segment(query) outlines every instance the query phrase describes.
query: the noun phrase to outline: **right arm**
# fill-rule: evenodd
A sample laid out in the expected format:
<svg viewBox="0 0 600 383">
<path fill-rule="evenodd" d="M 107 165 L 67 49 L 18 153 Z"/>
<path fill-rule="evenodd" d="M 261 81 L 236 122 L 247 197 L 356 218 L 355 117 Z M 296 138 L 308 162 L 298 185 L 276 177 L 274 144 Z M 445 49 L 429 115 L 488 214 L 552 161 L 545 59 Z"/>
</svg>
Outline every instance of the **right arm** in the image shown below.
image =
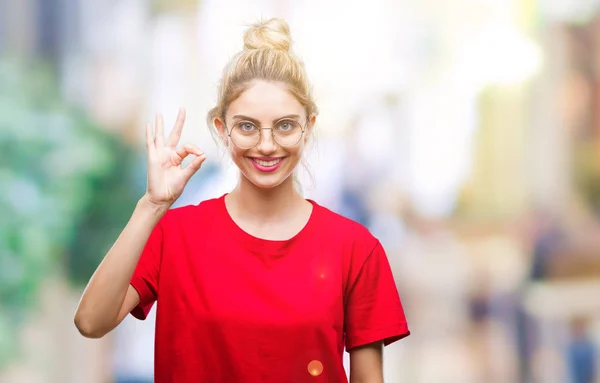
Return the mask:
<svg viewBox="0 0 600 383">
<path fill-rule="evenodd" d="M 95 338 L 101 337 L 115 328 L 140 301 L 139 293 L 129 284 L 150 234 L 167 209 L 163 207 L 155 205 L 144 196 L 138 203 L 128 223 L 91 278 L 83 294 L 75 315 L 74 322 L 80 333 L 86 337 Z"/>
<path fill-rule="evenodd" d="M 77 328 L 83 336 L 91 338 L 100 338 L 115 328 L 140 302 L 140 296 L 130 283 L 148 239 L 158 223 L 170 207 L 182 193 L 185 186 L 191 177 L 200 167 L 206 157 L 200 150 L 190 145 L 176 146 L 179 140 L 185 119 L 185 111 L 181 109 L 172 132 L 166 144 L 164 143 L 162 117 L 157 114 L 156 125 L 156 134 L 153 138 L 151 126 L 147 126 L 146 142 L 148 153 L 148 181 L 146 194 L 139 201 L 128 223 L 94 273 L 84 291 L 75 314 L 74 321 Z M 190 154 L 198 156 L 187 167 L 181 168 L 182 161 Z"/>
</svg>

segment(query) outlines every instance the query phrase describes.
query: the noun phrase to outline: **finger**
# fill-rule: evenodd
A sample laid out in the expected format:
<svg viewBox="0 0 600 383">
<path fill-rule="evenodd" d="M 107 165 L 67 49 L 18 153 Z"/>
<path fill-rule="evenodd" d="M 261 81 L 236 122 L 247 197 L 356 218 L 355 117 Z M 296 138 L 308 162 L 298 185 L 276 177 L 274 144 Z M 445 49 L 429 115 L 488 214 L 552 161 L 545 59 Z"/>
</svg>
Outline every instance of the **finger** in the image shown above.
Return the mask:
<svg viewBox="0 0 600 383">
<path fill-rule="evenodd" d="M 184 175 L 186 179 L 186 181 L 190 179 L 201 167 L 203 163 L 206 159 L 206 155 L 202 154 L 194 159 L 190 164 L 183 169 Z"/>
<path fill-rule="evenodd" d="M 155 143 L 156 147 L 160 148 L 160 147 L 164 146 L 164 128 L 163 117 L 161 113 L 157 113 L 155 119 Z"/>
<path fill-rule="evenodd" d="M 146 147 L 149 155 L 154 153 L 155 149 L 155 144 L 152 130 L 152 126 L 149 122 L 146 125 Z"/>
<path fill-rule="evenodd" d="M 167 146 L 171 147 L 175 147 L 179 141 L 185 121 L 186 115 L 186 111 L 182 106 L 179 110 L 175 124 L 171 132 L 167 141 Z"/>
<path fill-rule="evenodd" d="M 187 143 L 176 149 L 177 156 L 178 155 L 181 159 L 181 160 L 185 159 L 188 155 L 192 154 L 193 155 L 200 156 L 204 154 L 200 149 L 193 145 Z"/>
</svg>

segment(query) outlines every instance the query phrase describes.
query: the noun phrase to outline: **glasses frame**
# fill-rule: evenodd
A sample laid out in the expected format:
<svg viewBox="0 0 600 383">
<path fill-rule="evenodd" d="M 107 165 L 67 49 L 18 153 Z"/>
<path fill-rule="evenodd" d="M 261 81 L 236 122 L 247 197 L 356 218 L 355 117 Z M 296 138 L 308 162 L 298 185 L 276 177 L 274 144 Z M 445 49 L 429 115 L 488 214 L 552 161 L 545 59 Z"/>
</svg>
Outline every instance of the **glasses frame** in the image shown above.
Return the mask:
<svg viewBox="0 0 600 383">
<path fill-rule="evenodd" d="M 234 140 L 231 137 L 231 133 L 233 130 L 239 123 L 244 121 L 239 122 L 230 129 L 224 122 L 225 129 L 228 137 L 234 145 L 240 149 L 245 150 L 249 150 L 254 148 L 259 145 L 262 139 L 262 130 L 271 130 L 271 136 L 274 143 L 281 147 L 292 147 L 298 144 L 301 140 L 306 130 L 309 121 L 307 117 L 305 124 L 303 125 L 299 123 L 302 129 L 301 134 L 298 139 L 294 144 L 288 145 L 283 145 L 278 142 L 275 137 L 274 132 L 274 128 L 272 127 L 267 128 L 258 126 L 259 132 L 259 138 L 256 144 L 250 147 L 242 147 L 236 144 Z M 251 121 L 247 121 L 254 125 L 258 125 Z"/>
</svg>

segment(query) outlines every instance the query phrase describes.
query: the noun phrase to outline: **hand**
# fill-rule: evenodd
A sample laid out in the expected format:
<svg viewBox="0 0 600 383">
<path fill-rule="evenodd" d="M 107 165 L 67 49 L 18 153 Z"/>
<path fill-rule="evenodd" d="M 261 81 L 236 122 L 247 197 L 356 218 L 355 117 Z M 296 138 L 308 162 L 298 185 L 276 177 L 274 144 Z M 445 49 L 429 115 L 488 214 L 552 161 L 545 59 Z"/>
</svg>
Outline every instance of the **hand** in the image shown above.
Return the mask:
<svg viewBox="0 0 600 383">
<path fill-rule="evenodd" d="M 180 196 L 189 180 L 200 168 L 206 157 L 202 151 L 193 145 L 185 144 L 177 148 L 185 120 L 185 109 L 180 108 L 175 125 L 165 144 L 164 139 L 163 117 L 159 112 L 156 116 L 154 135 L 152 125 L 148 123 L 146 129 L 146 143 L 148 154 L 148 174 L 146 196 L 148 200 L 157 205 L 170 207 Z M 184 168 L 180 167 L 183 161 L 189 155 L 196 156 L 190 164 Z"/>
</svg>

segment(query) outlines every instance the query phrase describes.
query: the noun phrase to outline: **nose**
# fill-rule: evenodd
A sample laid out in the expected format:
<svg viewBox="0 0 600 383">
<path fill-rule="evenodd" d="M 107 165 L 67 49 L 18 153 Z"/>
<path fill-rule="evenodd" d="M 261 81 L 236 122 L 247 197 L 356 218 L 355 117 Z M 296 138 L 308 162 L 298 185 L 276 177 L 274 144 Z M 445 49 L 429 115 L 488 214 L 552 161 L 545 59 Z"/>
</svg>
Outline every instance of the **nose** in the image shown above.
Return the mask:
<svg viewBox="0 0 600 383">
<path fill-rule="evenodd" d="M 273 153 L 277 150 L 277 145 L 273 138 L 272 129 L 268 128 L 262 128 L 261 131 L 261 137 L 259 142 L 257 146 L 258 151 L 266 155 Z"/>
</svg>

